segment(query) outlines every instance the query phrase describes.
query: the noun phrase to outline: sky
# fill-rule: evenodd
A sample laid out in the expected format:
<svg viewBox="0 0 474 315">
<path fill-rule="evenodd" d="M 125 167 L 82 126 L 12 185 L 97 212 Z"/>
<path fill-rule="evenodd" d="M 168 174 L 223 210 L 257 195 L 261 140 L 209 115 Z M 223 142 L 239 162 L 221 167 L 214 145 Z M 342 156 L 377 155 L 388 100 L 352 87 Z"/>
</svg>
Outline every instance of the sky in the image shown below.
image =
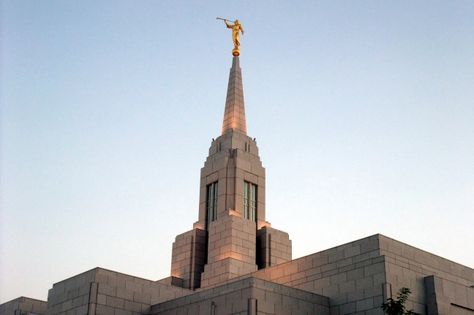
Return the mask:
<svg viewBox="0 0 474 315">
<path fill-rule="evenodd" d="M 474 268 L 474 1 L 367 1 L 65 1 L 3 0 L 1 4 L 0 92 L 1 116 L 0 304 L 21 295 L 44 300 L 52 284 L 98 266 L 155 281 L 170 275 L 171 247 L 175 236 L 191 229 L 198 216 L 199 174 L 212 139 L 220 135 L 232 49 L 231 32 L 215 17 L 238 18 L 245 29 L 240 53 L 249 137 L 256 137 L 266 172 L 266 209 L 271 226 L 288 232 L 293 242 L 293 259 L 377 233 L 385 235 Z"/>
</svg>

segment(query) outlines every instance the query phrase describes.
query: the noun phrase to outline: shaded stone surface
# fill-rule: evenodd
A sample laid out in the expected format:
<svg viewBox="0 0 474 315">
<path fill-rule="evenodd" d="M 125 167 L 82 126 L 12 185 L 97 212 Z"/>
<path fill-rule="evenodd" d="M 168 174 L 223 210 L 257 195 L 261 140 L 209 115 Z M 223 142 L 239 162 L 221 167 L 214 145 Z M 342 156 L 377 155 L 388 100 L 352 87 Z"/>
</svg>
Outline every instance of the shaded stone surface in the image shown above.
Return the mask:
<svg viewBox="0 0 474 315">
<path fill-rule="evenodd" d="M 35 299 L 26 297 L 20 297 L 0 305 L 0 314 L 4 315 L 28 315 L 45 314 L 47 310 L 47 302 L 45 301 Z"/>
<path fill-rule="evenodd" d="M 251 277 L 241 279 L 210 289 L 203 289 L 194 294 L 181 298 L 159 304 L 152 307 L 150 314 L 156 315 L 161 314 L 197 314 L 219 314 L 302 314 L 329 315 L 329 299 L 320 295 L 258 279 Z"/>
</svg>

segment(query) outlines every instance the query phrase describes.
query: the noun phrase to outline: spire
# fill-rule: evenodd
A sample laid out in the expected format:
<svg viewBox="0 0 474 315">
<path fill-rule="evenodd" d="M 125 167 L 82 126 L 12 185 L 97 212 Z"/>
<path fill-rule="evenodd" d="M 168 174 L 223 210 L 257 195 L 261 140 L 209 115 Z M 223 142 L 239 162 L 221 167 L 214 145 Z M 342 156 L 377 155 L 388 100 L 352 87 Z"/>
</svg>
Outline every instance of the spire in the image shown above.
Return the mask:
<svg viewBox="0 0 474 315">
<path fill-rule="evenodd" d="M 244 134 L 247 134 L 244 103 L 241 69 L 239 63 L 239 59 L 238 55 L 233 57 L 232 67 L 230 71 L 227 93 L 224 117 L 223 119 L 222 134 L 223 134 L 229 131 L 238 131 Z"/>
</svg>

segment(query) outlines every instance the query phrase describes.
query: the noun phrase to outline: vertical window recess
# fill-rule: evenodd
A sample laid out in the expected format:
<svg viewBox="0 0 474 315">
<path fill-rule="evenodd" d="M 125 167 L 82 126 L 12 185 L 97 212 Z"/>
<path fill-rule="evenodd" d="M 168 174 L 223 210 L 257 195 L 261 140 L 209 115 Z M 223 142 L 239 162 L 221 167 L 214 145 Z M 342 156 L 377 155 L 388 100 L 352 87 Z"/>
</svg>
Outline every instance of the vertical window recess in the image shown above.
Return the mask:
<svg viewBox="0 0 474 315">
<path fill-rule="evenodd" d="M 207 226 L 211 222 L 215 221 L 217 218 L 217 207 L 218 187 L 218 183 L 217 181 L 207 185 L 207 186 L 206 209 L 207 207 Z"/>
<path fill-rule="evenodd" d="M 256 221 L 257 201 L 257 185 L 254 184 L 246 181 L 244 181 L 244 218 L 248 219 L 255 222 Z"/>
</svg>

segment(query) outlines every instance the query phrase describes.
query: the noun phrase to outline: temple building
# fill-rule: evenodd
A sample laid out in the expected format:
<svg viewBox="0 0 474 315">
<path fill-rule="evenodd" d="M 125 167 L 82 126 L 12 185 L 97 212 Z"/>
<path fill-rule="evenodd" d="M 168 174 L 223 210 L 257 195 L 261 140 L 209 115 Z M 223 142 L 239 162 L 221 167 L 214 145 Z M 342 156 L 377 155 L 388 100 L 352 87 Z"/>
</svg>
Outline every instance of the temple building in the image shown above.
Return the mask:
<svg viewBox="0 0 474 315">
<path fill-rule="evenodd" d="M 406 306 L 417 314 L 442 315 L 474 315 L 474 269 L 464 266 L 382 235 L 378 234 L 292 260 L 292 244 L 288 234 L 271 226 L 266 220 L 265 183 L 266 178 L 255 139 L 247 134 L 242 77 L 239 56 L 234 54 L 230 71 L 221 135 L 211 141 L 209 153 L 200 174 L 200 195 L 197 220 L 190 230 L 177 236 L 172 247 L 171 275 L 162 280 L 148 280 L 101 268 L 89 270 L 54 284 L 49 291 L 47 302 L 21 297 L 0 305 L 0 315 L 169 315 L 286 314 L 340 315 L 345 314 L 383 314 L 381 304 L 389 298 L 395 296 L 400 288 L 406 287 L 412 290 Z"/>
</svg>

